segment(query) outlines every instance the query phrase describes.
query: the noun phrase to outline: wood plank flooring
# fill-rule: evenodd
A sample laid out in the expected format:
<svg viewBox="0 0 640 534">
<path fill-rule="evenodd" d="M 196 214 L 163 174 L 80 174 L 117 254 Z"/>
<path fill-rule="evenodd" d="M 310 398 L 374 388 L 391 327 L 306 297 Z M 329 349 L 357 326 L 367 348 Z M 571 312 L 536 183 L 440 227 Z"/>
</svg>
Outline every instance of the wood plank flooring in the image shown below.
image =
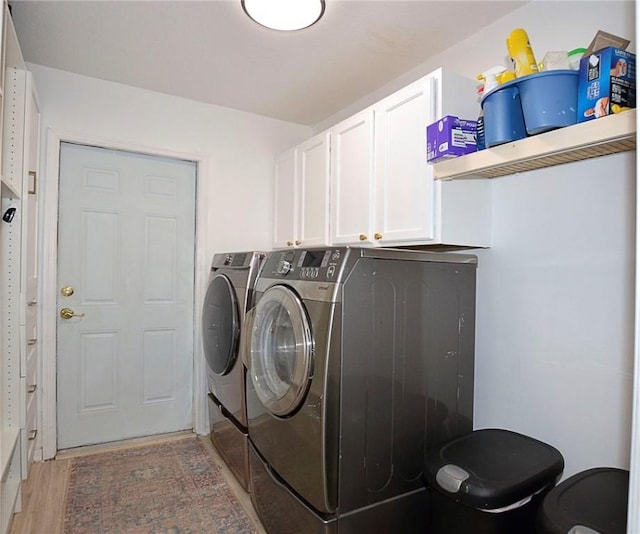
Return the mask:
<svg viewBox="0 0 640 534">
<path fill-rule="evenodd" d="M 79 448 L 67 451 L 60 451 L 55 459 L 32 464 L 27 481 L 23 481 L 22 498 L 22 511 L 14 515 L 10 529 L 10 534 L 63 534 L 64 506 L 70 471 L 70 464 L 73 457 L 90 454 L 100 451 L 137 447 L 182 438 L 192 432 L 180 432 L 170 435 L 138 439 L 103 445 Z M 213 446 L 208 436 L 199 436 L 213 457 L 215 464 L 219 467 L 226 481 L 250 519 L 254 522 L 259 534 L 266 534 L 252 506 L 249 495 L 244 491 Z"/>
</svg>

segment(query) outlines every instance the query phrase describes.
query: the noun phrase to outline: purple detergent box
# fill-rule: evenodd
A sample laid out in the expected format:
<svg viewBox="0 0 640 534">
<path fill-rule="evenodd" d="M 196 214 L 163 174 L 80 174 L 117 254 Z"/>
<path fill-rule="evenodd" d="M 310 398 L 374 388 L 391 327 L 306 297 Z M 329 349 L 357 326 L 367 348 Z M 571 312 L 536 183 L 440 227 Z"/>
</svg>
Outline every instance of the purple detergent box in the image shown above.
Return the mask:
<svg viewBox="0 0 640 534">
<path fill-rule="evenodd" d="M 577 118 L 578 122 L 583 122 L 636 107 L 636 95 L 635 54 L 613 47 L 609 47 L 594 52 L 582 58 L 580 62 L 578 88 L 578 103 Z"/>
<path fill-rule="evenodd" d="M 448 115 L 426 127 L 427 145 L 427 162 L 435 162 L 442 159 L 456 157 L 476 151 L 477 121 L 462 119 L 452 115 Z"/>
</svg>

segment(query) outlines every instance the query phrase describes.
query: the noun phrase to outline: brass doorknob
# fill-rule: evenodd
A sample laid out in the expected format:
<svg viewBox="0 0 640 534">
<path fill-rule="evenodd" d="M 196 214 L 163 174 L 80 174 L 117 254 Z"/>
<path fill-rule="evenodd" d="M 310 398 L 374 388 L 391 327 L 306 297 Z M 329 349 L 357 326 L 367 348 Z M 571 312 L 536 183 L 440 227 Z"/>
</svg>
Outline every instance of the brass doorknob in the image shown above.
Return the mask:
<svg viewBox="0 0 640 534">
<path fill-rule="evenodd" d="M 60 316 L 64 319 L 69 319 L 75 317 L 84 317 L 84 313 L 79 314 L 75 313 L 72 309 L 68 308 L 65 307 L 60 310 Z"/>
<path fill-rule="evenodd" d="M 73 295 L 74 293 L 74 288 L 70 286 L 66 286 L 61 289 L 61 295 L 65 297 L 69 297 Z"/>
</svg>

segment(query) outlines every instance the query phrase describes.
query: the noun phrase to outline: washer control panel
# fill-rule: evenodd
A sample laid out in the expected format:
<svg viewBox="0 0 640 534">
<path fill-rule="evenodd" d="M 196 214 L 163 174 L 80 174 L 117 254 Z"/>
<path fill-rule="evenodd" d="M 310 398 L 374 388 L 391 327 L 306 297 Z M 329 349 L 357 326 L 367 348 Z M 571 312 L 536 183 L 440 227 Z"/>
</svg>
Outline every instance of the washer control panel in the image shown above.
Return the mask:
<svg viewBox="0 0 640 534">
<path fill-rule="evenodd" d="M 322 281 L 335 281 L 340 271 L 340 266 L 346 255 L 345 249 L 337 248 L 329 249 L 310 249 L 290 250 L 271 253 L 264 268 L 262 276 L 295 280 Z"/>
</svg>

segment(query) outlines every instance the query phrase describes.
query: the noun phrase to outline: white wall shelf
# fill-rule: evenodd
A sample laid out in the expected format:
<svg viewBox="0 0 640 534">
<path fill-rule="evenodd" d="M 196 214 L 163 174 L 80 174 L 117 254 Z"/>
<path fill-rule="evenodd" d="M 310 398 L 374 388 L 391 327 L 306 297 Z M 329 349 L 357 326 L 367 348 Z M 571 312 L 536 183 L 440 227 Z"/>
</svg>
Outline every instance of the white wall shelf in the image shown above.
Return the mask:
<svg viewBox="0 0 640 534">
<path fill-rule="evenodd" d="M 0 431 L 0 458 L 1 468 L 0 491 L 0 529 L 3 533 L 7 532 L 10 524 L 12 513 L 20 509 L 21 500 L 20 489 L 21 485 L 20 466 L 20 457 L 17 453 L 19 448 L 20 427 L 11 427 Z"/>
<path fill-rule="evenodd" d="M 612 115 L 566 127 L 456 158 L 439 162 L 433 165 L 435 179 L 444 180 L 478 177 L 493 178 L 626 151 L 636 150 L 636 110 L 632 109 L 622 113 Z"/>
</svg>

